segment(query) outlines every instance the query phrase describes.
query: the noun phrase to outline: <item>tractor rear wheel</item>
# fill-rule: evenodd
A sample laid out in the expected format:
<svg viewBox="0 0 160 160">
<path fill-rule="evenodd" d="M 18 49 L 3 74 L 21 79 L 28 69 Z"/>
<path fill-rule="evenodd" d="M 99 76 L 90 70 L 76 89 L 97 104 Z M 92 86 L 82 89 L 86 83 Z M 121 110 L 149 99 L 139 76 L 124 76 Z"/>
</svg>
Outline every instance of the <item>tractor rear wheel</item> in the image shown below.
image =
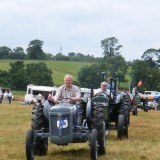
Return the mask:
<svg viewBox="0 0 160 160">
<path fill-rule="evenodd" d="M 41 130 L 43 128 L 48 128 L 48 121 L 45 117 L 43 111 L 43 105 L 39 103 L 35 104 L 32 110 L 32 121 L 31 128 L 34 130 Z M 34 153 L 35 155 L 42 156 L 47 155 L 48 147 L 48 138 L 44 137 L 46 138 L 37 137 L 35 138 Z"/>
</svg>

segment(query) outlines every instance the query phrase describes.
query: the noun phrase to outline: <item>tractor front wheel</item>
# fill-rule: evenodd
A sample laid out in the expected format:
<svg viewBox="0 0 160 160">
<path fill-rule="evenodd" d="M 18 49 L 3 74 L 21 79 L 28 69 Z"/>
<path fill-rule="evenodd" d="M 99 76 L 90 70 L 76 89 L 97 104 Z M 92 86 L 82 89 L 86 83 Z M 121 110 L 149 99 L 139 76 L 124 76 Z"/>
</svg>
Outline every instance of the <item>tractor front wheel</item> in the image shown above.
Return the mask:
<svg viewBox="0 0 160 160">
<path fill-rule="evenodd" d="M 90 148 L 91 160 L 97 160 L 98 154 L 98 147 L 97 134 L 97 130 L 96 129 L 92 129 L 91 131 L 90 140 Z"/>
<path fill-rule="evenodd" d="M 105 106 L 99 105 L 94 105 L 96 106 L 92 106 L 92 111 L 91 126 L 92 129 L 97 129 L 98 143 L 99 146 L 98 151 L 99 154 L 102 155 L 106 153 L 106 126 L 104 121 L 105 119 L 104 111 L 103 107 Z"/>
<path fill-rule="evenodd" d="M 132 111 L 132 115 L 137 115 L 137 106 L 134 105 Z"/>
<path fill-rule="evenodd" d="M 34 160 L 34 134 L 33 130 L 29 129 L 28 129 L 26 133 L 26 154 L 27 160 Z"/>
<path fill-rule="evenodd" d="M 118 118 L 117 131 L 118 139 L 122 139 L 122 138 L 124 134 L 124 116 L 123 115 L 119 115 Z"/>
</svg>

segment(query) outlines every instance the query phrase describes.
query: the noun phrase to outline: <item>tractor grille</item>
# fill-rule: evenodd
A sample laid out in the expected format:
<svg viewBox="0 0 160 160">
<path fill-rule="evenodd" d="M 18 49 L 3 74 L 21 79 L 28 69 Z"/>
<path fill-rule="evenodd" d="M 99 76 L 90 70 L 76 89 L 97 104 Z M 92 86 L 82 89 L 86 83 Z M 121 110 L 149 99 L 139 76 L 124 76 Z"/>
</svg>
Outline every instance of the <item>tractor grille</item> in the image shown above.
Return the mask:
<svg viewBox="0 0 160 160">
<path fill-rule="evenodd" d="M 71 124 L 70 119 L 70 115 L 51 115 L 50 118 L 50 126 L 51 136 L 59 136 L 59 137 L 63 136 L 67 136 L 71 134 L 70 131 L 70 126 L 71 126 L 70 122 Z"/>
</svg>

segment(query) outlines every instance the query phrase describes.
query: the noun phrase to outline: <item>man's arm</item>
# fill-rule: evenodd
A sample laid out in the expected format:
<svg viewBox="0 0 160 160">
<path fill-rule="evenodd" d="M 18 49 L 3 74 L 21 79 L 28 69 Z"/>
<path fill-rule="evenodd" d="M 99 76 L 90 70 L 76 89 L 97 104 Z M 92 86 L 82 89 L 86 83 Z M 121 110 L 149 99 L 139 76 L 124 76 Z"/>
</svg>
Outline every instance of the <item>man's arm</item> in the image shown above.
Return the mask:
<svg viewBox="0 0 160 160">
<path fill-rule="evenodd" d="M 71 97 L 71 100 L 74 101 L 79 101 L 81 98 L 81 94 L 80 90 L 76 85 L 75 93 L 76 91 L 76 96 L 75 97 Z"/>
<path fill-rule="evenodd" d="M 60 98 L 63 87 L 64 86 L 60 86 L 57 92 L 56 91 L 56 95 L 54 97 L 54 103 L 57 103 L 59 98 Z"/>
<path fill-rule="evenodd" d="M 79 101 L 81 97 L 79 96 L 75 96 L 77 97 L 71 97 L 71 100 L 74 101 Z"/>
<path fill-rule="evenodd" d="M 102 91 L 99 89 L 101 88 L 95 90 L 97 91 L 94 92 L 94 96 L 95 96 Z"/>
</svg>

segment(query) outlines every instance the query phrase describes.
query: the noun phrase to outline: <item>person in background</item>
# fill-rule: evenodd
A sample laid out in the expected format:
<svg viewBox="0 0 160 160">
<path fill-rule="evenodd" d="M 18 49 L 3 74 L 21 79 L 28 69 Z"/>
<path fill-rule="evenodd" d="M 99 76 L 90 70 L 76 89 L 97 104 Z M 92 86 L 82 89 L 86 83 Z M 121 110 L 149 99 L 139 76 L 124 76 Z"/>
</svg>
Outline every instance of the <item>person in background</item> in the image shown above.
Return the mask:
<svg viewBox="0 0 160 160">
<path fill-rule="evenodd" d="M 136 96 L 140 93 L 139 92 L 137 88 L 138 87 L 133 87 L 132 92 L 133 95 Z"/>
<path fill-rule="evenodd" d="M 111 89 L 113 92 L 115 88 L 115 83 L 113 82 L 113 78 L 110 76 L 107 80 L 107 89 Z M 112 86 L 111 84 L 112 81 Z"/>
<path fill-rule="evenodd" d="M 11 104 L 13 94 L 12 93 L 10 89 L 8 95 L 9 104 Z"/>
<path fill-rule="evenodd" d="M 112 93 L 115 98 L 116 96 L 116 92 L 118 89 L 118 88 L 113 80 L 113 77 L 111 75 L 107 80 L 107 89 L 111 90 Z"/>
<path fill-rule="evenodd" d="M 40 92 L 37 96 L 37 102 L 39 103 L 43 103 L 43 97 L 41 93 Z"/>
<path fill-rule="evenodd" d="M 2 103 L 3 97 L 3 93 L 1 89 L 0 90 L 0 103 Z"/>
<path fill-rule="evenodd" d="M 157 92 L 155 96 L 154 95 L 154 99 L 157 103 L 158 101 L 158 99 L 159 97 Z"/>
<path fill-rule="evenodd" d="M 8 103 L 8 94 L 7 89 L 4 93 L 4 98 L 3 96 L 4 103 Z"/>
</svg>

